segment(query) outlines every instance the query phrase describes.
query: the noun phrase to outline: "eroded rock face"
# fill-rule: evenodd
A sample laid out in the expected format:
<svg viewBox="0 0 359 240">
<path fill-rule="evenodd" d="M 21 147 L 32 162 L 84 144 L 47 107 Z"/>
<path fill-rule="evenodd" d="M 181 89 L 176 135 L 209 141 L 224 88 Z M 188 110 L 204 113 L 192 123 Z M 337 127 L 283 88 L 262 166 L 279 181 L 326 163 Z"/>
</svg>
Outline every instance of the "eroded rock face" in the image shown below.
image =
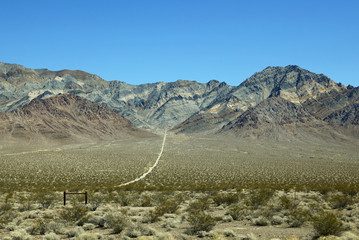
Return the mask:
<svg viewBox="0 0 359 240">
<path fill-rule="evenodd" d="M 352 125 L 359 126 L 359 103 L 354 103 L 346 106 L 340 109 L 335 111 L 324 118 L 324 120 L 335 125 L 341 125 L 348 126 Z"/>
<path fill-rule="evenodd" d="M 226 84 L 213 80 L 206 84 L 202 84 L 192 81 L 188 81 L 180 80 L 175 82 L 167 83 L 162 82 L 150 84 L 132 85 L 117 81 L 108 82 L 95 75 L 79 71 L 72 71 L 68 70 L 58 71 L 49 71 L 45 69 L 38 70 L 28 69 L 18 65 L 1 63 L 0 69 L 0 111 L 7 112 L 26 105 L 34 98 L 45 98 L 67 93 L 75 94 L 92 101 L 100 103 L 116 111 L 130 120 L 136 125 L 140 127 L 156 129 L 171 128 L 184 121 L 196 112 L 204 108 L 218 97 L 224 95 L 230 91 L 233 87 Z"/>
<path fill-rule="evenodd" d="M 230 132 L 236 135 L 243 136 L 252 136 L 257 138 L 262 136 L 267 137 L 282 138 L 287 136 L 284 135 L 289 135 L 298 131 L 299 130 L 294 128 L 299 128 L 304 125 L 308 125 L 316 122 L 317 123 L 321 122 L 300 105 L 292 103 L 280 97 L 276 97 L 272 98 L 269 98 L 263 101 L 254 107 L 250 108 L 234 120 L 230 122 L 222 128 L 220 132 Z"/>
<path fill-rule="evenodd" d="M 67 94 L 43 99 L 34 98 L 26 107 L 16 109 L 10 112 L 0 114 L 0 128 L 1 138 L 13 139 L 32 140 L 51 140 L 68 141 L 85 139 L 92 140 L 117 139 L 131 137 L 142 137 L 151 136 L 152 134 L 136 128 L 130 121 L 98 103 L 95 103 L 72 94 Z"/>
<path fill-rule="evenodd" d="M 178 126 L 175 130 L 179 132 L 196 132 L 205 128 L 209 129 L 214 127 L 218 131 L 223 126 L 234 120 L 249 109 L 253 108 L 267 99 L 274 98 L 280 98 L 284 99 L 288 102 L 298 105 L 302 105 L 309 101 L 316 102 L 316 99 L 324 95 L 329 95 L 341 92 L 346 91 L 346 87 L 333 81 L 327 77 L 321 74 L 315 74 L 296 66 L 288 66 L 286 67 L 269 67 L 260 72 L 256 73 L 226 95 L 219 98 L 205 109 L 195 114 L 186 121 Z M 308 111 L 316 116 L 314 108 L 308 108 Z M 278 109 L 279 113 L 282 110 Z"/>
<path fill-rule="evenodd" d="M 301 124 L 319 121 L 339 125 L 346 119 L 355 122 L 356 111 L 343 109 L 357 102 L 359 98 L 358 89 L 338 84 L 322 74 L 316 74 L 292 65 L 285 67 L 269 67 L 260 72 L 256 73 L 238 86 L 230 86 L 225 83 L 214 80 L 204 84 L 193 81 L 179 80 L 175 82 L 161 82 L 149 84 L 133 85 L 118 81 L 106 81 L 95 75 L 86 72 L 65 70 L 59 71 L 50 71 L 46 69 L 29 69 L 19 65 L 0 63 L 0 112 L 8 112 L 27 105 L 35 98 L 46 99 L 50 97 L 70 93 L 100 104 L 113 110 L 128 119 L 136 126 L 154 131 L 166 129 L 171 129 L 178 133 L 192 133 L 207 132 L 214 133 L 223 132 L 223 129 L 234 131 L 235 127 L 228 127 L 230 123 L 247 128 L 265 124 L 264 119 L 269 120 L 271 126 L 282 126 L 297 122 Z M 348 114 L 348 110 L 351 115 L 345 118 L 339 116 Z M 278 114 L 283 116 L 280 121 L 276 118 Z M 335 111 L 342 111 L 330 117 Z"/>
</svg>

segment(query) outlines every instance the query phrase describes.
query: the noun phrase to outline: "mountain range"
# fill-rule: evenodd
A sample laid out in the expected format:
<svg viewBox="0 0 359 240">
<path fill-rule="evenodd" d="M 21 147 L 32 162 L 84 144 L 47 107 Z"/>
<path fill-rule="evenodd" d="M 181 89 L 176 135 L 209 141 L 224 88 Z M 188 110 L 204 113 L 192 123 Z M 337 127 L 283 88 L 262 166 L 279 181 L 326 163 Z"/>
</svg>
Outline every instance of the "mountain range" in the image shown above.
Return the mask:
<svg viewBox="0 0 359 240">
<path fill-rule="evenodd" d="M 16 138 L 32 138 L 36 137 L 64 139 L 77 137 L 84 138 L 92 137 L 103 139 L 125 136 L 147 136 L 167 129 L 178 134 L 221 134 L 247 138 L 265 138 L 283 140 L 314 137 L 341 140 L 359 139 L 359 88 L 336 83 L 325 75 L 313 73 L 294 65 L 283 67 L 269 67 L 255 74 L 237 86 L 231 86 L 213 79 L 207 83 L 200 83 L 193 81 L 179 80 L 175 82 L 161 82 L 137 85 L 132 85 L 119 81 L 107 81 L 96 75 L 77 70 L 52 71 L 45 69 L 31 69 L 15 64 L 0 63 L 0 128 L 1 135 Z"/>
</svg>

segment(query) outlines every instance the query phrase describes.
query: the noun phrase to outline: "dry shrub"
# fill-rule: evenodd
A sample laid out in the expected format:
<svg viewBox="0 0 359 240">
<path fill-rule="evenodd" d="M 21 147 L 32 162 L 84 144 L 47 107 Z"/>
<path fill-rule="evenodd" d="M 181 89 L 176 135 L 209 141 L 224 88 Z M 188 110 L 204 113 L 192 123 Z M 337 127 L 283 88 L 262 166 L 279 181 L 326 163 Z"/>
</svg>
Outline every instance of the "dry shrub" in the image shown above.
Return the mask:
<svg viewBox="0 0 359 240">
<path fill-rule="evenodd" d="M 208 198 L 208 196 L 204 196 L 206 197 L 203 197 L 194 201 L 190 202 L 188 208 L 187 206 L 187 211 L 191 212 L 192 211 L 204 211 L 209 209 L 210 207 L 210 202 Z"/>
<path fill-rule="evenodd" d="M 230 205 L 238 202 L 239 201 L 239 197 L 238 193 L 228 192 L 218 192 L 213 198 L 214 203 L 218 206 L 224 204 Z"/>
<path fill-rule="evenodd" d="M 56 198 L 56 195 L 52 192 L 39 191 L 33 194 L 32 195 L 32 199 L 40 204 L 43 209 L 47 209 L 48 208 L 52 205 Z"/>
<path fill-rule="evenodd" d="M 152 228 L 140 225 L 132 225 L 126 230 L 125 235 L 131 238 L 137 238 L 141 236 L 152 236 L 156 235 L 156 231 L 153 229 Z"/>
<path fill-rule="evenodd" d="M 228 214 L 234 219 L 232 220 L 242 220 L 244 218 L 245 214 L 245 210 L 241 205 L 237 204 L 233 205 L 229 208 L 229 209 L 227 213 Z"/>
<path fill-rule="evenodd" d="M 34 239 L 23 229 L 19 229 L 21 230 L 17 230 L 11 233 L 11 236 L 12 240 L 30 240 Z"/>
<path fill-rule="evenodd" d="M 170 199 L 164 200 L 157 206 L 156 206 L 154 211 L 150 211 L 149 214 L 150 217 L 152 222 L 154 222 L 156 221 L 162 216 L 166 213 L 175 213 L 179 208 L 182 201 L 182 199 L 181 198 L 171 197 Z"/>
<path fill-rule="evenodd" d="M 255 208 L 253 209 L 257 209 L 261 206 L 265 206 L 270 199 L 271 199 L 274 194 L 274 190 L 267 188 L 261 188 L 257 189 L 249 190 L 245 201 L 246 205 Z"/>
<path fill-rule="evenodd" d="M 90 205 L 91 211 L 96 211 L 97 208 L 106 200 L 102 193 L 98 192 L 95 192 L 90 194 L 91 198 L 90 197 L 91 202 L 90 200 Z"/>
<path fill-rule="evenodd" d="M 47 234 L 44 236 L 44 239 L 46 240 L 60 240 L 60 237 L 59 236 L 52 232 Z"/>
<path fill-rule="evenodd" d="M 328 199 L 330 206 L 334 209 L 343 209 L 350 205 L 354 203 L 353 198 L 353 197 L 347 194 L 341 193 L 335 193 L 337 194 L 333 194 L 329 196 L 328 195 Z"/>
<path fill-rule="evenodd" d="M 31 200 L 28 197 L 21 195 L 17 197 L 19 198 L 18 199 L 20 203 L 20 206 L 18 207 L 18 211 L 22 212 L 31 210 L 32 208 L 32 204 Z"/>
<path fill-rule="evenodd" d="M 284 195 L 280 197 L 279 196 L 280 205 L 282 208 L 288 210 L 296 208 L 298 206 L 298 202 L 297 202 L 292 198 L 285 195 Z"/>
<path fill-rule="evenodd" d="M 81 227 L 76 227 L 72 229 L 71 229 L 66 232 L 67 237 L 78 237 L 85 232 L 83 228 Z"/>
<path fill-rule="evenodd" d="M 313 218 L 313 226 L 316 232 L 317 236 L 319 236 L 338 235 L 344 231 L 343 225 L 342 221 L 333 213 L 331 212 L 324 212 L 320 214 Z"/>
<path fill-rule="evenodd" d="M 300 227 L 306 222 L 310 220 L 311 220 L 311 215 L 309 211 L 301 208 L 297 208 L 290 210 L 287 222 L 288 223 L 290 227 Z"/>
<path fill-rule="evenodd" d="M 212 216 L 204 211 L 191 211 L 193 212 L 189 212 L 187 219 L 189 223 L 191 226 L 191 233 L 195 234 L 202 231 L 206 231 L 207 232 L 211 230 L 216 224 L 216 219 Z"/>
<path fill-rule="evenodd" d="M 38 234 L 43 235 L 45 234 L 47 230 L 47 226 L 45 221 L 42 219 L 35 219 L 32 226 L 30 233 L 32 235 Z"/>
<path fill-rule="evenodd" d="M 270 224 L 269 220 L 266 218 L 262 216 L 260 216 L 260 217 L 253 220 L 253 224 L 257 226 L 266 226 Z"/>
<path fill-rule="evenodd" d="M 6 224 L 10 222 L 14 219 L 15 219 L 18 214 L 13 208 L 13 207 L 12 203 L 8 202 L 6 202 L 0 205 L 0 224 Z"/>
<path fill-rule="evenodd" d="M 113 230 L 113 233 L 118 234 L 122 232 L 123 230 L 131 225 L 131 223 L 127 216 L 124 215 L 120 213 L 115 213 L 117 214 L 109 214 L 105 216 L 105 227 L 109 228 Z"/>
<path fill-rule="evenodd" d="M 75 202 L 73 202 L 72 207 L 67 207 L 61 211 L 60 212 L 60 218 L 66 221 L 67 222 L 76 222 L 80 220 L 86 216 L 88 214 L 89 210 L 88 208 L 82 205 Z"/>
</svg>

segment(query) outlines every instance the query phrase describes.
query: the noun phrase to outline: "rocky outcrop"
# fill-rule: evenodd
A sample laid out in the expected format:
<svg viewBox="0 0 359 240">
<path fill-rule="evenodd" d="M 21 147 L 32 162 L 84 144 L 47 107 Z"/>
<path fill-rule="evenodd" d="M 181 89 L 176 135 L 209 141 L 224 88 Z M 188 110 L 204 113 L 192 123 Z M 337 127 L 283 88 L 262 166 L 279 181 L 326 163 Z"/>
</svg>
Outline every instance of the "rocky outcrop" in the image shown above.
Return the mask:
<svg viewBox="0 0 359 240">
<path fill-rule="evenodd" d="M 101 105 L 71 94 L 67 94 L 44 99 L 34 99 L 26 106 L 22 108 L 16 109 L 8 113 L 2 113 L 0 116 L 0 134 L 2 138 L 13 139 L 19 139 L 31 141 L 48 140 L 70 141 L 75 140 L 93 140 L 118 139 L 128 137 L 142 137 L 151 136 L 152 134 L 137 128 L 128 120 L 109 109 Z"/>
<path fill-rule="evenodd" d="M 148 84 L 132 85 L 119 81 L 108 82 L 95 75 L 79 71 L 50 71 L 46 69 L 30 69 L 14 64 L 8 64 L 0 63 L 0 111 L 9 112 L 27 105 L 34 99 L 44 99 L 63 94 L 74 94 L 90 101 L 99 103 L 125 117 L 138 127 L 147 129 L 153 132 L 159 130 L 170 129 L 177 133 L 213 133 L 242 130 L 265 125 L 269 128 L 288 126 L 292 124 L 307 124 L 315 122 L 325 125 L 329 123 L 333 126 L 340 126 L 348 122 L 356 122 L 355 104 L 359 98 L 358 88 L 348 87 L 336 83 L 329 78 L 322 74 L 316 74 L 294 65 L 283 67 L 269 67 L 260 72 L 256 73 L 238 86 L 230 86 L 225 83 L 214 80 L 204 84 L 193 81 L 179 80 L 175 82 L 161 82 Z M 284 115 L 281 119 L 276 122 L 275 114 Z M 269 123 L 260 121 L 267 119 Z M 228 127 L 235 123 L 236 127 Z"/>
<path fill-rule="evenodd" d="M 224 126 L 218 133 L 228 135 L 244 138 L 261 139 L 285 141 L 295 141 L 299 140 L 311 142 L 323 141 L 346 142 L 350 142 L 352 136 L 348 136 L 344 133 L 331 125 L 327 122 L 320 119 L 314 116 L 306 109 L 301 106 L 302 105 L 292 103 L 280 97 L 275 97 L 273 98 L 268 98 L 257 105 L 247 110 L 233 121 Z"/>
<path fill-rule="evenodd" d="M 45 98 L 68 93 L 80 96 L 94 102 L 100 103 L 114 110 L 131 121 L 137 126 L 144 128 L 157 129 L 169 129 L 179 124 L 184 121 L 195 113 L 205 108 L 213 102 L 217 97 L 226 95 L 233 87 L 226 84 L 213 80 L 206 84 L 202 84 L 192 81 L 179 80 L 171 83 L 160 82 L 151 84 L 133 85 L 118 81 L 107 82 L 95 75 L 79 71 L 72 71 L 68 70 L 58 71 L 51 71 L 44 69 L 35 70 L 26 68 L 15 64 L 6 64 L 2 63 L 0 66 L 0 98 L 0 111 L 7 112 L 26 105 L 34 98 Z"/>
<path fill-rule="evenodd" d="M 249 109 L 254 107 L 263 101 L 270 98 L 279 97 L 286 100 L 291 103 L 302 105 L 307 101 L 311 100 L 315 100 L 319 97 L 331 93 L 336 93 L 347 90 L 345 86 L 336 83 L 324 75 L 312 73 L 297 66 L 290 66 L 284 67 L 269 67 L 260 72 L 256 73 L 226 95 L 217 98 L 217 100 L 200 112 L 196 113 L 175 129 L 178 132 L 191 132 L 201 131 L 205 128 L 209 131 L 214 127 L 218 129 L 221 124 L 226 124 L 230 121 L 234 120 Z M 208 123 L 214 119 L 215 125 Z"/>
<path fill-rule="evenodd" d="M 262 137 L 272 137 L 278 139 L 293 134 L 297 134 L 298 128 L 300 125 L 304 125 L 316 121 L 316 118 L 314 117 L 307 111 L 299 105 L 290 102 L 280 97 L 270 98 L 263 101 L 254 107 L 252 107 L 246 111 L 234 120 L 225 125 L 220 131 L 222 133 L 229 132 L 239 136 L 246 137 L 248 136 L 257 138 Z"/>
<path fill-rule="evenodd" d="M 345 106 L 345 107 L 335 111 L 330 114 L 326 117 L 325 116 L 324 120 L 334 125 L 340 125 L 347 126 L 347 127 L 351 125 L 359 126 L 359 102 Z"/>
</svg>

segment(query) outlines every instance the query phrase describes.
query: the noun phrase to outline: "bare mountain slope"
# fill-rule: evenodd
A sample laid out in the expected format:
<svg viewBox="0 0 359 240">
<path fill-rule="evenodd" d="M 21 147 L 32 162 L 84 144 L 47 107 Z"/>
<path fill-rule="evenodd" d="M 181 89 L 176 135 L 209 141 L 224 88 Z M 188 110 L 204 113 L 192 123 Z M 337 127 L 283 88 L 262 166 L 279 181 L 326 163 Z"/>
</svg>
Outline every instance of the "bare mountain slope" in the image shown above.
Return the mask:
<svg viewBox="0 0 359 240">
<path fill-rule="evenodd" d="M 294 104 L 302 104 L 310 99 L 314 101 L 319 97 L 326 94 L 345 91 L 346 87 L 336 83 L 324 75 L 312 73 L 297 66 L 290 65 L 286 67 L 269 67 L 260 72 L 256 73 L 230 92 L 230 93 L 224 96 L 220 96 L 210 105 L 201 111 L 196 113 L 189 118 L 174 129 L 174 131 L 186 133 L 206 131 L 213 132 L 213 127 L 217 130 L 230 121 L 233 121 L 250 108 L 255 106 L 268 98 L 276 97 L 280 97 Z"/>
<path fill-rule="evenodd" d="M 249 109 L 233 121 L 224 126 L 220 131 L 221 134 L 229 134 L 242 137 L 271 139 L 280 140 L 292 140 L 299 139 L 303 140 L 322 139 L 338 140 L 342 141 L 347 138 L 338 132 L 330 125 L 326 122 L 314 116 L 307 110 L 300 105 L 292 103 L 280 97 L 275 97 L 273 98 L 268 98 L 257 105 Z"/>
<path fill-rule="evenodd" d="M 193 81 L 179 80 L 175 82 L 160 82 L 148 84 L 132 85 L 119 81 L 108 82 L 95 75 L 79 71 L 50 71 L 46 69 L 29 69 L 19 65 L 0 63 L 0 111 L 9 112 L 27 105 L 35 98 L 46 99 L 53 96 L 70 93 L 100 104 L 115 111 L 120 115 L 125 117 L 138 127 L 149 129 L 154 132 L 159 130 L 170 129 L 177 133 L 199 134 L 216 133 L 222 128 L 227 129 L 227 125 L 250 116 L 248 112 L 258 108 L 269 109 L 271 104 L 279 108 L 279 113 L 284 115 L 289 120 L 283 126 L 283 121 L 273 121 L 269 124 L 260 121 L 261 126 L 267 124 L 269 128 L 283 130 L 283 136 L 291 135 L 295 137 L 298 131 L 288 129 L 292 124 L 309 128 L 320 135 L 321 128 L 315 129 L 319 126 L 325 126 L 325 131 L 332 132 L 345 125 L 349 134 L 354 125 L 345 123 L 346 119 L 356 119 L 355 104 L 359 98 L 358 88 L 348 87 L 336 83 L 323 74 L 316 74 L 294 65 L 283 67 L 268 67 L 262 71 L 256 73 L 238 86 L 230 86 L 225 83 L 214 80 L 204 84 Z M 249 134 L 250 127 L 246 125 L 240 128 L 238 136 L 251 135 L 259 137 L 271 135 L 253 128 L 254 134 Z M 314 118 L 304 122 L 298 121 L 303 113 L 308 114 Z M 260 120 L 266 119 L 266 115 L 257 113 L 254 115 Z M 340 117 L 343 113 L 347 115 L 348 111 L 354 116 Z M 279 98 L 287 101 L 286 105 L 280 100 L 271 100 Z M 248 128 L 247 133 L 243 135 L 243 127 Z M 290 112 L 285 113 L 280 110 L 286 109 Z M 277 138 L 282 134 L 274 135 L 273 138 Z M 292 110 L 299 111 L 297 116 Z M 235 128 L 228 128 L 235 132 Z M 326 128 L 330 125 L 331 129 Z"/>
<path fill-rule="evenodd" d="M 34 99 L 26 106 L 5 114 L 0 114 L 0 133 L 3 138 L 10 138 L 29 140 L 43 140 L 47 139 L 52 140 L 86 140 L 115 139 L 134 136 L 151 136 L 152 134 L 136 128 L 130 121 L 119 115 L 115 112 L 101 105 L 71 94 L 67 94 L 44 99 Z"/>
<path fill-rule="evenodd" d="M 137 126 L 145 128 L 158 129 L 166 129 L 171 128 L 179 124 L 197 112 L 207 107 L 220 96 L 224 96 L 235 87 L 214 80 L 204 84 L 193 81 L 177 80 L 179 81 L 169 83 L 163 82 L 148 84 L 132 85 L 119 81 L 114 81 L 108 82 L 95 75 L 79 71 L 72 71 L 68 70 L 58 71 L 50 71 L 46 69 L 29 69 L 16 64 L 10 64 L 0 63 L 0 111 L 7 112 L 26 105 L 34 98 L 45 98 L 67 93 L 75 94 L 94 102 L 100 103 L 114 110 L 123 116 L 127 118 Z"/>
</svg>

